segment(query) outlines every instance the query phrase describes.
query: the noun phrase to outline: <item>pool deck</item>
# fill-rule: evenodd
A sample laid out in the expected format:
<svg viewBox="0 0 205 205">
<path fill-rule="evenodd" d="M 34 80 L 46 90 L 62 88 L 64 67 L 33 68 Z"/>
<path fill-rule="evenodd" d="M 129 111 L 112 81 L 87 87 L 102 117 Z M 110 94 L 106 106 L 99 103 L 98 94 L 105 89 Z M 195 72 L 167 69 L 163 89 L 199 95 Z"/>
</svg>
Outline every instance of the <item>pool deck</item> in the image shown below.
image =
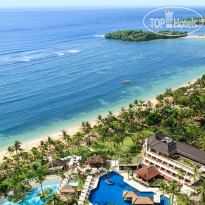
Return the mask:
<svg viewBox="0 0 205 205">
<path fill-rule="evenodd" d="M 131 176 L 129 180 L 128 177 L 128 173 L 124 171 L 120 171 L 118 167 L 119 166 L 115 166 L 115 161 L 110 161 L 108 162 L 112 165 L 111 166 L 110 170 L 115 172 L 122 176 L 123 177 L 123 181 L 141 192 L 154 192 L 155 194 L 162 195 L 162 192 L 158 189 L 160 188 L 152 187 L 148 187 L 138 182 L 133 180 Z M 97 175 L 92 179 L 92 187 L 90 187 L 90 191 L 91 191 L 96 188 L 97 188 L 100 177 L 101 177 L 107 173 L 105 171 L 104 173 Z M 89 205 L 94 205 L 91 203 L 89 203 Z"/>
</svg>

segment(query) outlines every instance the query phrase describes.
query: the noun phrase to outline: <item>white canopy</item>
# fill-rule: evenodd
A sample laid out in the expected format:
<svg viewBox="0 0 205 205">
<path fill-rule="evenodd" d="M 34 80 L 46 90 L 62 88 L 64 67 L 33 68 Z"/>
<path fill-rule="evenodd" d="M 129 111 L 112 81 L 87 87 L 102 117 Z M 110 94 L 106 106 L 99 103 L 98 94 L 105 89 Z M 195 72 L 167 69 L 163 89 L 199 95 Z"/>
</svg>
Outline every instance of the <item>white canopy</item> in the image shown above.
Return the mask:
<svg viewBox="0 0 205 205">
<path fill-rule="evenodd" d="M 160 203 L 160 195 L 156 195 L 158 194 L 154 195 L 154 203 Z"/>
</svg>

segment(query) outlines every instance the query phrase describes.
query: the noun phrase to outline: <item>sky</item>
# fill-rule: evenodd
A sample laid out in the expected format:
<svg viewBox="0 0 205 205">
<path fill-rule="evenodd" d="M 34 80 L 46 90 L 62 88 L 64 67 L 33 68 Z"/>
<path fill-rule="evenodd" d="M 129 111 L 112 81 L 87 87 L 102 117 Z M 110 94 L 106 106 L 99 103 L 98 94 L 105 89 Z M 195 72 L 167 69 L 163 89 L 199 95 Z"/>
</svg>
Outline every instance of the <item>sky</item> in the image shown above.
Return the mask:
<svg viewBox="0 0 205 205">
<path fill-rule="evenodd" d="M 172 5 L 185 6 L 205 6 L 205 0 L 0 0 L 0 7 L 7 7 L 5 8 L 12 7 L 21 7 L 19 8 L 26 7 L 77 7 L 135 7 L 148 6 L 152 7 L 161 6 L 168 6 Z"/>
</svg>

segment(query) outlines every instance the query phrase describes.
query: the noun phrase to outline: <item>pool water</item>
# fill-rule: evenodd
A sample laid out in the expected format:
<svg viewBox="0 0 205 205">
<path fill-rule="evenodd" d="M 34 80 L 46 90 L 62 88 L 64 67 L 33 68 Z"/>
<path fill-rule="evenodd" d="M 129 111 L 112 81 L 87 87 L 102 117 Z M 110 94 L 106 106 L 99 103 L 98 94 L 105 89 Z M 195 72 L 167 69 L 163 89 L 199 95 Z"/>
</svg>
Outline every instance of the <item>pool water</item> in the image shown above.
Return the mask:
<svg viewBox="0 0 205 205">
<path fill-rule="evenodd" d="M 92 190 L 90 195 L 89 198 L 90 202 L 95 205 L 95 204 L 102 205 L 107 205 L 107 203 L 108 203 L 112 204 L 115 200 L 119 205 L 127 205 L 131 204 L 131 201 L 126 201 L 122 198 L 123 192 L 123 191 L 127 190 L 134 191 L 132 190 L 138 191 L 138 195 L 141 196 L 154 196 L 154 193 L 152 192 L 141 192 L 138 190 L 137 190 L 124 182 L 123 181 L 123 177 L 114 172 L 111 172 L 110 177 L 110 178 L 114 183 L 114 185 L 107 185 L 105 182 L 106 178 L 107 180 L 107 175 L 102 176 L 99 180 L 98 186 L 96 189 Z M 161 197 L 161 201 L 160 205 L 165 205 L 164 200 L 162 195 Z M 167 198 L 165 198 L 166 202 L 166 205 L 169 205 L 169 199 Z"/>
<path fill-rule="evenodd" d="M 69 180 L 67 185 L 70 186 L 78 186 L 78 180 L 72 179 Z"/>
<path fill-rule="evenodd" d="M 27 204 L 32 205 L 43 205 L 45 204 L 45 200 L 41 200 L 40 197 L 37 196 L 37 193 L 41 192 L 41 190 L 39 184 L 35 184 L 32 189 L 30 195 L 29 193 L 26 197 L 27 201 Z M 61 180 L 60 178 L 56 178 L 54 179 L 50 179 L 43 182 L 43 189 L 50 188 L 53 190 L 53 193 L 57 192 L 60 185 Z M 25 204 L 24 201 L 20 203 L 14 203 L 10 202 L 7 200 L 0 200 L 0 204 L 3 205 L 23 205 Z"/>
</svg>

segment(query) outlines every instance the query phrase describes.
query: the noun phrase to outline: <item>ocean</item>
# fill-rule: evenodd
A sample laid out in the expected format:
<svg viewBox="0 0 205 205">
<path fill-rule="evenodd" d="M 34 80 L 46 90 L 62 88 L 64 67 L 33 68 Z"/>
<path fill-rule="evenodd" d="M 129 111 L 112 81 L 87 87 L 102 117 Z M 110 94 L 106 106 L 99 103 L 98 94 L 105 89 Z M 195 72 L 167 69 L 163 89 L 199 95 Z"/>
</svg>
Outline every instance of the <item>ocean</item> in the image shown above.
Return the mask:
<svg viewBox="0 0 205 205">
<path fill-rule="evenodd" d="M 115 111 L 137 99 L 147 100 L 152 98 L 158 94 L 164 92 L 166 88 L 175 88 L 185 84 L 201 76 L 205 71 L 205 39 L 185 39 L 161 40 L 146 42 L 124 42 L 116 40 L 105 39 L 104 34 L 123 29 L 140 29 L 145 30 L 142 20 L 145 14 L 153 9 L 149 8 L 133 8 L 131 9 L 23 9 L 13 10 L 5 9 L 0 11 L 0 142 L 0 152 L 17 140 L 27 143 L 39 139 L 68 128 L 79 126 L 82 121 L 95 119 L 99 113 L 104 115 L 110 110 Z M 205 34 L 204 26 L 193 35 Z M 196 8 L 196 10 L 205 16 L 205 8 Z M 123 80 L 130 80 L 131 84 L 122 84 Z M 188 17 L 185 11 L 184 17 Z"/>
</svg>

